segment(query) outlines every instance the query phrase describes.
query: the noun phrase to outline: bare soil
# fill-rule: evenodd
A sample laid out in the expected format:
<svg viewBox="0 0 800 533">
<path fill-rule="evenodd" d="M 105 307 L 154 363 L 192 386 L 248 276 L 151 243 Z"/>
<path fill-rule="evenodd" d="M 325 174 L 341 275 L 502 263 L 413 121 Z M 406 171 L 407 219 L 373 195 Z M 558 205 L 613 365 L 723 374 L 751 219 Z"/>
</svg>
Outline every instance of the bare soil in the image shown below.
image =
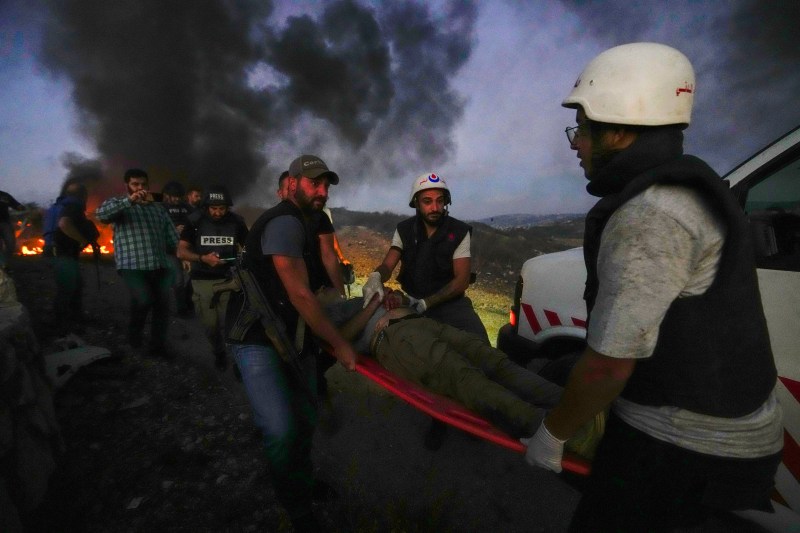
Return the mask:
<svg viewBox="0 0 800 533">
<path fill-rule="evenodd" d="M 109 258 L 97 266 L 88 259 L 82 264 L 87 325 L 80 337 L 88 344 L 107 347 L 115 356 L 84 367 L 54 394 L 64 444 L 46 501 L 25 519 L 27 532 L 97 532 L 180 531 L 207 532 L 292 531 L 286 515 L 275 499 L 247 399 L 230 369 L 221 374 L 213 368 L 211 350 L 193 319 L 171 318 L 169 347 L 175 359 L 149 358 L 123 345 L 127 314 L 127 293 Z M 332 412 L 324 412 L 313 446 L 317 476 L 335 488 L 339 498 L 315 504 L 314 513 L 329 530 L 345 532 L 420 531 L 456 531 L 563 532 L 578 497 L 571 478 L 531 468 L 517 454 L 451 429 L 439 451 L 425 450 L 422 441 L 430 419 L 361 377 L 335 366 L 328 372 Z M 52 350 L 51 307 L 54 283 L 48 262 L 40 256 L 17 257 L 13 274 L 21 302 L 29 308 L 44 351 Z M 364 238 L 348 238 L 347 256 L 367 273 L 381 260 L 386 242 L 373 243 L 367 231 Z M 357 253 L 358 246 L 373 252 Z"/>
</svg>

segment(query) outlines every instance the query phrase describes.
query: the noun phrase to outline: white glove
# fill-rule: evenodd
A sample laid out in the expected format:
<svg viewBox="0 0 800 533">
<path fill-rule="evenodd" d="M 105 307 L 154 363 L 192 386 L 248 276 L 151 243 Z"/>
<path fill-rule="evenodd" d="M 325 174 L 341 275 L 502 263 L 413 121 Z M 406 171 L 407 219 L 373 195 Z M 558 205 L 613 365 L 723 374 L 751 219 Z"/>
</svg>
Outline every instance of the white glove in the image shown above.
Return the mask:
<svg viewBox="0 0 800 533">
<path fill-rule="evenodd" d="M 384 296 L 384 290 L 380 272 L 374 271 L 368 275 L 366 283 L 364 284 L 362 292 L 364 300 L 363 307 L 361 308 L 366 308 L 375 293 L 379 295 L 379 300 L 383 302 Z"/>
<path fill-rule="evenodd" d="M 565 440 L 558 439 L 550 433 L 543 421 L 536 433 L 530 438 L 523 438 L 519 440 L 528 447 L 524 458 L 530 465 L 542 467 L 559 473 L 563 470 L 561 465 Z"/>
<path fill-rule="evenodd" d="M 427 305 L 424 299 L 417 299 L 409 295 L 408 294 L 409 302 L 409 306 L 415 310 L 419 314 L 423 314 L 427 309 Z"/>
</svg>

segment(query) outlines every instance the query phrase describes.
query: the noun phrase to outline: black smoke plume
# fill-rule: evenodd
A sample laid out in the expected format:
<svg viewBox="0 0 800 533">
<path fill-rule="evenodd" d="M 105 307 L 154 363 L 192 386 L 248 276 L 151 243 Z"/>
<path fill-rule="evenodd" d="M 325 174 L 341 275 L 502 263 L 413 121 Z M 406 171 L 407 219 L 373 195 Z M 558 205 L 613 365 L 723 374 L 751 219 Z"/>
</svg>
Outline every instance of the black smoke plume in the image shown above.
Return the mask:
<svg viewBox="0 0 800 533">
<path fill-rule="evenodd" d="M 113 180 L 131 165 L 148 169 L 155 184 L 175 179 L 202 184 L 225 183 L 235 195 L 242 195 L 260 182 L 269 184 L 261 202 L 273 200 L 274 178 L 299 153 L 318 153 L 353 185 L 364 175 L 386 179 L 411 175 L 421 167 L 443 162 L 453 150 L 451 133 L 463 111 L 464 100 L 452 90 L 450 81 L 470 56 L 476 10 L 472 2 L 454 1 L 434 13 L 424 3 L 412 1 L 363 3 L 347 0 L 322 3 L 315 12 L 297 13 L 281 21 L 273 14 L 294 7 L 261 0 L 119 0 L 51 0 L 41 51 L 41 62 L 55 74 L 65 76 L 72 84 L 81 132 L 95 144 L 104 173 Z"/>
</svg>

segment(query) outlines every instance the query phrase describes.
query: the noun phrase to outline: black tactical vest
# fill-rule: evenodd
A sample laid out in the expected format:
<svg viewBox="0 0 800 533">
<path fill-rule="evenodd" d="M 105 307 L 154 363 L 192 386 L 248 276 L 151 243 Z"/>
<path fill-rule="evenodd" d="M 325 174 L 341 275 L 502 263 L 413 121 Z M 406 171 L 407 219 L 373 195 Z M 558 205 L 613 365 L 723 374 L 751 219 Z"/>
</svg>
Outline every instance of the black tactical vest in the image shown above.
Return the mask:
<svg viewBox="0 0 800 533">
<path fill-rule="evenodd" d="M 466 235 L 472 231 L 471 226 L 447 215 L 431 237 L 427 237 L 423 222 L 417 215 L 398 223 L 397 230 L 403 245 L 401 256 L 401 268 L 397 278 L 405 292 L 417 298 L 424 298 L 437 292 L 454 278 L 453 261 L 453 254 Z"/>
<path fill-rule="evenodd" d="M 192 209 L 186 202 L 181 202 L 174 205 L 165 203 L 163 204 L 172 222 L 176 227 L 179 225 L 185 225 L 188 221 L 188 216 L 192 213 Z"/>
<path fill-rule="evenodd" d="M 283 201 L 262 214 L 251 227 L 245 243 L 242 266 L 252 272 L 273 309 L 285 322 L 289 338 L 294 338 L 297 327 L 299 315 L 291 303 L 284 287 L 280 280 L 271 257 L 261 254 L 261 243 L 262 235 L 268 222 L 277 217 L 287 215 L 296 217 L 303 225 L 305 232 L 303 247 L 303 257 L 308 273 L 311 290 L 315 290 L 324 285 L 325 280 L 320 277 L 324 269 L 321 261 L 318 235 L 314 234 L 316 226 L 311 227 L 299 208 L 289 201 Z M 238 316 L 243 304 L 243 296 L 239 293 L 232 293 L 226 315 L 226 323 L 228 332 Z M 272 344 L 257 321 L 248 331 L 242 343 L 268 345 Z M 306 334 L 304 352 L 311 347 L 313 335 Z"/>
<path fill-rule="evenodd" d="M 193 245 L 193 250 L 200 255 L 205 255 L 215 251 L 221 259 L 231 259 L 237 256 L 236 238 L 237 230 L 240 226 L 240 217 L 234 213 L 228 212 L 220 221 L 214 221 L 206 212 L 197 212 L 201 215 L 196 218 L 194 214 L 189 218 L 193 221 L 196 230 Z M 231 263 L 223 264 L 213 267 L 202 262 L 192 262 L 192 276 L 196 279 L 224 279 Z"/>
<path fill-rule="evenodd" d="M 654 406 L 673 406 L 708 415 L 731 418 L 751 413 L 761 406 L 775 386 L 777 374 L 772 354 L 756 276 L 753 247 L 748 222 L 725 182 L 698 158 L 686 155 L 646 171 L 631 180 L 621 192 L 603 197 L 587 214 L 584 250 L 587 269 L 586 301 L 590 320 L 598 290 L 597 257 L 603 230 L 610 216 L 627 201 L 655 183 L 680 185 L 692 188 L 703 194 L 726 224 L 727 233 L 718 272 L 712 284 L 704 294 L 675 299 L 662 322 L 654 354 L 650 358 L 639 360 L 621 396 L 639 404 Z M 654 278 L 662 273 L 652 272 Z"/>
</svg>

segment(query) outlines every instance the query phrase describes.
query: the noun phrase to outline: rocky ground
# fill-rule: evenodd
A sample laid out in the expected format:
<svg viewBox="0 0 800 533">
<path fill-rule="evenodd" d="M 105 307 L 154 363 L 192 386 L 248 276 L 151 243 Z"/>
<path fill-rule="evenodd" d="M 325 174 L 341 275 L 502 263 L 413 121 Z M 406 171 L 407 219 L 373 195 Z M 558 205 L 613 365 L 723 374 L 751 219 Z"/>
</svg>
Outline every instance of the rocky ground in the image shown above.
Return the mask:
<svg viewBox="0 0 800 533">
<path fill-rule="evenodd" d="M 145 357 L 123 345 L 128 296 L 109 259 L 98 267 L 87 259 L 83 264 L 87 329 L 78 336 L 87 344 L 109 348 L 113 356 L 86 366 L 56 392 L 55 401 L 63 438 L 63 451 L 46 500 L 38 510 L 25 517 L 27 531 L 94 532 L 183 531 L 203 532 L 291 531 L 286 515 L 274 498 L 246 396 L 230 370 L 221 374 L 214 369 L 210 350 L 193 319 L 171 319 L 170 347 L 177 356 L 172 360 Z M 346 373 L 337 366 L 329 372 L 332 410 L 315 436 L 314 460 L 320 477 L 335 489 L 339 497 L 316 504 L 315 513 L 330 530 L 343 532 L 422 531 L 563 531 L 579 495 L 566 478 L 528 467 L 519 455 L 450 429 L 441 449 L 432 453 L 421 444 L 430 419 L 355 374 Z M 48 263 L 41 257 L 20 257 L 13 273 L 21 302 L 29 308 L 44 351 L 52 351 L 54 338 L 48 326 L 54 285 Z"/>
<path fill-rule="evenodd" d="M 73 341 L 107 348 L 113 356 L 84 367 L 53 396 L 61 428 L 62 450 L 44 503 L 24 517 L 26 532 L 291 532 L 288 518 L 275 499 L 246 396 L 230 370 L 220 374 L 214 367 L 210 348 L 193 319 L 170 318 L 170 346 L 174 359 L 149 358 L 123 345 L 127 313 L 127 292 L 108 257 L 96 266 L 87 258 L 82 265 L 87 326 Z M 421 443 L 431 420 L 363 378 L 334 366 L 328 373 L 331 406 L 315 436 L 313 457 L 318 477 L 333 487 L 339 496 L 316 503 L 314 511 L 322 524 L 333 532 L 564 532 L 577 500 L 582 480 L 565 473 L 560 476 L 527 466 L 519 455 L 451 429 L 439 451 L 428 451 Z M 532 248 L 527 243 L 518 247 L 520 256 L 502 265 L 488 257 L 480 261 L 478 281 L 468 291 L 493 339 L 498 326 L 505 322 L 518 269 Z M 39 256 L 16 257 L 13 275 L 20 300 L 29 310 L 44 353 L 54 352 L 56 339 L 49 326 L 54 283 L 48 263 Z M 338 233 L 345 252 L 361 280 L 381 261 L 389 238 L 362 226 L 341 226 Z M 725 524 L 712 531 L 750 531 Z"/>
</svg>

